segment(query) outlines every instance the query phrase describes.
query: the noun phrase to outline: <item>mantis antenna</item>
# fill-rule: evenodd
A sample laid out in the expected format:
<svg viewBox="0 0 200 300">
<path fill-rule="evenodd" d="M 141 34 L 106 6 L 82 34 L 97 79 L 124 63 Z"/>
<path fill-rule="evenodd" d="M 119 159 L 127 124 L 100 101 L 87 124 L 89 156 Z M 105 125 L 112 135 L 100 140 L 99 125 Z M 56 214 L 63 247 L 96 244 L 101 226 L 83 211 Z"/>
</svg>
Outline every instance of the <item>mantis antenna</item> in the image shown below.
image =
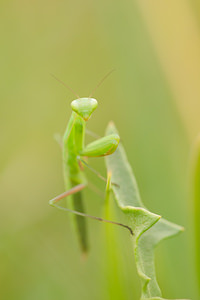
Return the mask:
<svg viewBox="0 0 200 300">
<path fill-rule="evenodd" d="M 59 79 L 54 75 L 50 73 L 51 76 L 63 85 L 67 88 L 69 89 L 67 90 L 70 90 L 79 100 L 80 97 L 74 90 L 62 81 Z"/>
<path fill-rule="evenodd" d="M 113 69 L 109 71 L 100 81 L 92 91 L 89 96 L 90 99 L 96 90 L 105 80 L 114 70 L 115 72 L 115 69 Z"/>
<path fill-rule="evenodd" d="M 80 97 L 72 88 L 62 81 L 55 76 L 54 74 L 50 73 L 51 76 L 64 86 L 69 90 L 79 99 L 80 99 Z M 114 70 L 115 72 L 115 69 L 113 69 L 109 71 L 100 81 L 92 91 L 89 96 L 90 99 L 94 93 L 97 89 L 105 80 Z"/>
</svg>

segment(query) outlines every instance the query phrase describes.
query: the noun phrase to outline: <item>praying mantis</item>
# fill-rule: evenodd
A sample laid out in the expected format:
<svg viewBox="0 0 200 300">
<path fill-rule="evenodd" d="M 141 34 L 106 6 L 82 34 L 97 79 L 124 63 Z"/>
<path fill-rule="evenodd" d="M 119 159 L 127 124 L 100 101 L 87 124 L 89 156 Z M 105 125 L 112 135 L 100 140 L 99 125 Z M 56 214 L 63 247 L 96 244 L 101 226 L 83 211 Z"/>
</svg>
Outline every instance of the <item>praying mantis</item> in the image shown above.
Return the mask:
<svg viewBox="0 0 200 300">
<path fill-rule="evenodd" d="M 59 195 L 49 201 L 49 204 L 61 210 L 67 211 L 75 214 L 75 223 L 79 237 L 81 249 L 83 253 L 88 251 L 88 243 L 86 221 L 84 217 L 86 217 L 105 222 L 125 227 L 132 233 L 132 229 L 126 225 L 116 222 L 89 215 L 85 213 L 83 201 L 82 190 L 88 186 L 88 182 L 82 166 L 90 167 L 84 159 L 94 157 L 101 157 L 113 154 L 117 148 L 120 140 L 119 134 L 112 134 L 98 139 L 85 146 L 85 138 L 86 122 L 88 121 L 98 105 L 97 99 L 92 98 L 92 93 L 90 96 L 81 98 L 77 95 L 77 99 L 71 102 L 72 113 L 68 123 L 63 137 L 62 146 L 63 166 L 64 180 L 66 191 Z M 66 197 L 70 198 L 71 207 L 68 208 L 58 205 L 58 202 Z M 95 171 L 95 172 L 101 179 L 103 177 Z M 103 78 L 108 76 L 110 72 Z"/>
</svg>

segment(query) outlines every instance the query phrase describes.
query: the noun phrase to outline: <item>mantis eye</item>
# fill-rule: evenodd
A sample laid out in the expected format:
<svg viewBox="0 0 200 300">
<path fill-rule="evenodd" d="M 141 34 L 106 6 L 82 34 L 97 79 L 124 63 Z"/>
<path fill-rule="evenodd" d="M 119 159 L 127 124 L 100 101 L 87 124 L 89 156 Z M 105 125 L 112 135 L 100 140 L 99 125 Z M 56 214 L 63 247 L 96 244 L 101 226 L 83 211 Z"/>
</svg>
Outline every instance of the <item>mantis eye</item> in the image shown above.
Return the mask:
<svg viewBox="0 0 200 300">
<path fill-rule="evenodd" d="M 98 104 L 97 100 L 93 98 L 81 98 L 74 100 L 71 104 L 72 110 L 82 117 L 86 122 L 90 117 L 94 110 L 97 108 Z"/>
</svg>

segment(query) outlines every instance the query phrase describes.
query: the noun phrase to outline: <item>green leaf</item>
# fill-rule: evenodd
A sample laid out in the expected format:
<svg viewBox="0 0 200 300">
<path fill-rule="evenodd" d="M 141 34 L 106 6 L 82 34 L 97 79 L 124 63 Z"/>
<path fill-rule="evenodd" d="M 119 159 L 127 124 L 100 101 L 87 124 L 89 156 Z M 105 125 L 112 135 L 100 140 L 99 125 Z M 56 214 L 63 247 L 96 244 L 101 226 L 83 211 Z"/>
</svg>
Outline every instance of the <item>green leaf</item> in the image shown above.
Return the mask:
<svg viewBox="0 0 200 300">
<path fill-rule="evenodd" d="M 135 259 L 138 273 L 141 279 L 142 291 L 141 299 L 147 299 L 151 300 L 156 299 L 160 299 L 164 300 L 157 282 L 156 277 L 154 261 L 154 248 L 162 240 L 177 234 L 183 230 L 183 228 L 177 225 L 162 219 L 161 216 L 155 214 L 146 209 L 141 200 L 136 180 L 130 165 L 127 159 L 125 151 L 121 143 L 120 143 L 115 153 L 105 158 L 108 171 L 112 173 L 112 182 L 115 183 L 112 187 L 117 204 L 126 217 L 126 223 L 132 228 L 134 235 L 132 236 Z M 109 123 L 106 134 L 118 133 L 113 123 Z"/>
</svg>

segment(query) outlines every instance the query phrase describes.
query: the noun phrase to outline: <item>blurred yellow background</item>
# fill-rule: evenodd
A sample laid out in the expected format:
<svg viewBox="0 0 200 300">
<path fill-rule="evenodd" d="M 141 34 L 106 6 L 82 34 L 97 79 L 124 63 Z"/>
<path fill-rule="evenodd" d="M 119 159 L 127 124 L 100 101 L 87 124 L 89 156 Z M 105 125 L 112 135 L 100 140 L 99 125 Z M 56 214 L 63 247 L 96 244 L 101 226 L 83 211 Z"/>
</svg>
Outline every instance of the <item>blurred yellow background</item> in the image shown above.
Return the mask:
<svg viewBox="0 0 200 300">
<path fill-rule="evenodd" d="M 140 285 L 135 269 L 130 241 L 122 229 L 113 229 L 118 232 L 119 238 L 116 247 L 119 255 L 116 267 L 120 275 L 117 284 L 108 280 L 105 255 L 106 247 L 103 235 L 104 225 L 93 221 L 89 221 L 91 251 L 86 262 L 82 263 L 77 241 L 70 224 L 68 215 L 49 207 L 48 200 L 63 191 L 61 151 L 53 137 L 55 133 L 63 133 L 71 112 L 70 103 L 74 98 L 73 94 L 51 77 L 52 73 L 72 87 L 81 96 L 87 96 L 105 74 L 114 67 L 116 71 L 97 89 L 94 96 L 100 104 L 88 124 L 89 129 L 103 136 L 109 120 L 113 120 L 116 124 L 138 182 L 143 201 L 150 210 L 161 215 L 171 221 L 184 226 L 186 230 L 183 234 L 160 245 L 156 252 L 156 263 L 158 280 L 165 298 L 187 298 L 198 299 L 193 256 L 192 204 L 189 192 L 189 159 L 192 142 L 200 130 L 200 6 L 197 0 L 183 0 L 171 1 L 148 0 L 54 1 L 5 1 L 0 2 L 0 29 L 1 43 L 0 52 L 1 80 L 0 99 L 1 145 L 0 168 L 0 192 L 1 200 L 0 223 L 1 228 L 0 249 L 0 298 L 12 300 L 59 299 L 139 299 Z M 86 190 L 85 197 L 88 212 L 98 216 L 103 209 L 103 200 L 92 192 Z M 92 165 L 105 175 L 103 158 L 90 161 Z M 94 181 L 104 192 L 104 185 L 88 171 L 89 180 Z M 116 292 L 110 287 L 117 285 Z"/>
</svg>

